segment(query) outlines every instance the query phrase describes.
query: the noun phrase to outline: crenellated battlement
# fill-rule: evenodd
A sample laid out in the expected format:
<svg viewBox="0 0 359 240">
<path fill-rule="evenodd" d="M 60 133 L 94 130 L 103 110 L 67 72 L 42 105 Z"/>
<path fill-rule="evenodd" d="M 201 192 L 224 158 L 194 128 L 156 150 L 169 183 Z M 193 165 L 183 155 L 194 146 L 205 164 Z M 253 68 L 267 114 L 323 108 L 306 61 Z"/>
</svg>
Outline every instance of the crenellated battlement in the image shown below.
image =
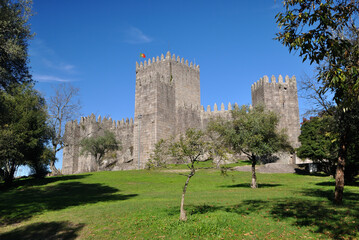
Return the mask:
<svg viewBox="0 0 359 240">
<path fill-rule="evenodd" d="M 197 71 L 201 70 L 200 69 L 200 66 L 188 61 L 189 60 L 184 60 L 184 58 L 180 58 L 179 56 L 176 57 L 174 53 L 171 58 L 171 53 L 168 51 L 165 57 L 162 53 L 161 56 L 154 57 L 153 56 L 152 61 L 150 57 L 147 62 L 145 59 L 144 61 L 139 63 L 137 61 L 136 64 L 136 72 L 146 69 L 146 68 L 158 66 L 160 64 L 165 63 L 169 63 L 169 62 L 173 63 L 177 63 L 194 70 Z"/>
<path fill-rule="evenodd" d="M 218 107 L 216 103 L 215 103 L 213 107 L 213 112 L 210 105 L 207 105 L 206 109 L 202 104 L 201 108 L 201 112 L 207 113 L 222 112 L 226 112 L 230 111 L 235 108 L 237 107 L 238 109 L 238 104 L 236 103 L 233 105 L 229 102 L 227 106 L 227 110 L 222 102 L 220 108 L 220 110 Z"/>
<path fill-rule="evenodd" d="M 92 124 L 99 124 L 108 128 L 117 129 L 121 129 L 131 127 L 135 124 L 134 123 L 133 118 L 128 119 L 130 118 L 122 119 L 121 121 L 117 120 L 118 121 L 112 120 L 111 116 L 110 118 L 104 117 L 102 118 L 100 114 L 97 119 L 93 113 L 92 114 L 86 117 L 81 117 L 79 123 L 75 120 L 67 122 L 66 125 L 67 128 L 72 128 L 82 126 L 86 127 Z"/>
<path fill-rule="evenodd" d="M 287 129 L 287 133 L 290 141 L 293 147 L 299 147 L 298 137 L 300 133 L 299 117 L 299 113 L 296 80 L 295 76 L 290 77 L 286 75 L 284 79 L 280 74 L 277 80 L 275 76 L 272 76 L 269 80 L 268 76 L 265 76 L 258 81 L 251 85 L 252 100 L 252 104 L 255 106 L 259 104 L 263 104 L 268 109 L 277 113 L 280 118 L 278 125 L 278 129 Z"/>
<path fill-rule="evenodd" d="M 283 76 L 279 74 L 278 81 L 274 75 L 271 76 L 270 81 L 267 75 L 265 75 L 265 76 L 253 84 L 252 83 L 251 90 L 253 91 L 259 89 L 260 87 L 267 86 L 271 87 L 272 86 L 274 87 L 279 85 L 283 85 L 292 86 L 296 88 L 296 78 L 294 75 L 290 78 L 287 74 L 285 77 L 283 82 Z"/>
</svg>

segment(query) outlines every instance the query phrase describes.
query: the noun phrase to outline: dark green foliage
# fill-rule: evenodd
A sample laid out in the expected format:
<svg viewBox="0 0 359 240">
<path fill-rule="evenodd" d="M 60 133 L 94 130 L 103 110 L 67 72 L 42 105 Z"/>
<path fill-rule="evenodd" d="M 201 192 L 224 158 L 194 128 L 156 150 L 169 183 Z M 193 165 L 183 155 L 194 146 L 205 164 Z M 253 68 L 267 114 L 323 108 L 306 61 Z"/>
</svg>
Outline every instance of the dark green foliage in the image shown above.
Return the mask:
<svg viewBox="0 0 359 240">
<path fill-rule="evenodd" d="M 331 116 L 324 116 L 322 117 L 312 117 L 308 120 L 304 121 L 301 127 L 301 134 L 299 138 L 301 145 L 297 150 L 298 157 L 305 159 L 307 158 L 312 160 L 316 163 L 320 163 L 320 169 L 324 171 L 327 174 L 334 174 L 335 170 L 335 163 L 337 159 L 338 155 L 338 134 L 335 133 L 335 119 Z"/>
<path fill-rule="evenodd" d="M 89 137 L 82 139 L 80 144 L 82 148 L 81 153 L 82 154 L 88 153 L 89 154 L 96 158 L 97 163 L 101 165 L 103 161 L 105 156 L 111 153 L 114 153 L 121 148 L 120 144 L 116 139 L 114 133 L 110 132 L 106 130 L 103 135 L 97 136 Z"/>
<path fill-rule="evenodd" d="M 4 172 L 5 177 L 4 180 L 8 183 L 12 181 L 15 172 L 18 166 L 23 165 L 27 165 L 38 166 L 39 162 L 45 163 L 41 158 L 45 149 L 45 144 L 47 143 L 49 136 L 49 129 L 46 123 L 47 116 L 44 99 L 40 96 L 38 92 L 34 90 L 32 86 L 24 85 L 14 85 L 5 92 L 0 90 L 0 166 Z"/>
<path fill-rule="evenodd" d="M 359 103 L 359 31 L 357 25 L 357 21 L 359 10 L 359 5 L 358 0 L 329 0 L 325 1 L 315 0 L 284 0 L 285 11 L 276 15 L 278 24 L 282 29 L 277 35 L 277 39 L 284 45 L 288 47 L 289 51 L 298 50 L 300 55 L 304 61 L 308 59 L 312 63 L 314 62 L 318 64 L 319 72 L 317 76 L 318 81 L 323 83 L 323 91 L 330 89 L 334 94 L 334 99 L 338 109 L 335 118 L 337 122 L 339 135 L 338 144 L 338 154 L 336 176 L 335 203 L 342 203 L 342 199 L 344 187 L 344 171 L 347 160 L 347 151 L 350 147 L 350 120 L 355 113 L 354 109 Z"/>
<path fill-rule="evenodd" d="M 310 120 L 304 120 L 304 121 L 301 127 L 301 134 L 299 138 L 301 145 L 297 150 L 297 156 L 303 159 L 308 158 L 315 162 L 326 163 L 333 165 L 337 158 L 338 150 L 338 134 L 335 133 L 335 119 L 331 116 L 324 116 L 320 117 L 311 117 Z"/>
<path fill-rule="evenodd" d="M 31 15 L 32 0 L 0 0 L 0 89 L 8 89 L 9 86 L 14 83 L 26 83 L 32 81 L 29 73 L 28 58 L 27 49 L 28 51 L 28 41 L 32 36 L 30 32 L 30 27 L 28 20 Z"/>
<path fill-rule="evenodd" d="M 308 158 L 316 162 L 321 163 L 328 174 L 332 174 L 338 157 L 338 147 L 339 132 L 337 128 L 337 123 L 334 117 L 330 115 L 322 115 L 315 117 L 311 117 L 310 120 L 304 120 L 301 129 L 301 134 L 299 138 L 301 145 L 297 150 L 298 156 L 303 159 Z M 359 114 L 351 115 L 352 119 L 350 120 L 351 124 L 349 126 L 351 130 L 348 136 L 349 142 L 346 156 L 347 160 L 345 170 L 345 182 L 353 182 L 359 170 L 359 153 L 357 149 L 359 149 L 359 138 L 358 134 L 359 128 Z"/>
</svg>

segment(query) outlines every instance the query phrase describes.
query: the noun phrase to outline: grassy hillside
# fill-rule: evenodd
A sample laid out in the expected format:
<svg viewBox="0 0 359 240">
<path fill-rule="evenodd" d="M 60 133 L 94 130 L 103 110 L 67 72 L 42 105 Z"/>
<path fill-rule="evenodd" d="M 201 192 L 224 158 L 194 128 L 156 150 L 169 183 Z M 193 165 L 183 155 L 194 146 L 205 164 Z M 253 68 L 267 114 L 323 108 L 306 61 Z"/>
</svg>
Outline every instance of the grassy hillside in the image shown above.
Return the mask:
<svg viewBox="0 0 359 240">
<path fill-rule="evenodd" d="M 102 172 L 47 178 L 43 180 L 22 180 L 17 182 L 17 186 L 10 190 L 0 192 L 0 239 L 209 239 L 296 239 L 359 238 L 359 186 L 345 186 L 345 205 L 338 207 L 331 204 L 334 181 L 330 177 L 289 174 L 258 174 L 259 189 L 249 189 L 250 173 L 232 172 L 224 178 L 217 170 L 201 170 L 192 178 L 187 192 L 186 207 L 189 216 L 187 222 L 178 221 L 181 192 L 186 178 L 182 169 L 168 171 L 132 171 Z"/>
</svg>

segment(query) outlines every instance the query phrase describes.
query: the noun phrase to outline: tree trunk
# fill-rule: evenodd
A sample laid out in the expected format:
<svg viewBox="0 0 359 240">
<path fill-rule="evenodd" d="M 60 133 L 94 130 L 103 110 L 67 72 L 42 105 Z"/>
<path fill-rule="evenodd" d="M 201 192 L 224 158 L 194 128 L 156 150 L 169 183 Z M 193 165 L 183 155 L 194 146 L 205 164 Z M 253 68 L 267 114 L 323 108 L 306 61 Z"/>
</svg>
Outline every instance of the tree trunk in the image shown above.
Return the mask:
<svg viewBox="0 0 359 240">
<path fill-rule="evenodd" d="M 61 174 L 59 170 L 55 167 L 55 162 L 51 160 L 50 163 L 51 176 L 56 176 Z"/>
<path fill-rule="evenodd" d="M 255 167 L 256 165 L 256 160 L 255 156 L 253 156 L 251 157 L 252 163 L 252 179 L 251 188 L 257 188 L 256 175 Z"/>
<path fill-rule="evenodd" d="M 13 163 L 8 169 L 8 171 L 6 171 L 4 181 L 5 186 L 8 187 L 12 184 L 14 177 L 15 172 L 16 170 L 15 163 Z"/>
<path fill-rule="evenodd" d="M 183 190 L 181 202 L 180 211 L 180 220 L 182 221 L 186 221 L 187 219 L 186 211 L 185 211 L 184 207 L 184 203 L 186 191 L 187 187 L 189 183 L 190 178 L 195 174 L 195 169 L 191 169 L 191 173 L 188 176 L 185 184 Z"/>
<path fill-rule="evenodd" d="M 56 153 L 56 145 L 53 145 L 53 157 L 54 158 L 50 159 L 50 164 L 51 176 L 55 176 L 60 175 L 60 174 L 59 170 L 55 167 Z"/>
<path fill-rule="evenodd" d="M 336 181 L 335 190 L 334 202 L 337 204 L 342 204 L 343 195 L 344 187 L 344 177 L 346 150 L 346 145 L 345 136 L 343 136 L 343 138 L 341 142 L 341 146 L 340 147 L 338 160 L 335 178 Z"/>
</svg>

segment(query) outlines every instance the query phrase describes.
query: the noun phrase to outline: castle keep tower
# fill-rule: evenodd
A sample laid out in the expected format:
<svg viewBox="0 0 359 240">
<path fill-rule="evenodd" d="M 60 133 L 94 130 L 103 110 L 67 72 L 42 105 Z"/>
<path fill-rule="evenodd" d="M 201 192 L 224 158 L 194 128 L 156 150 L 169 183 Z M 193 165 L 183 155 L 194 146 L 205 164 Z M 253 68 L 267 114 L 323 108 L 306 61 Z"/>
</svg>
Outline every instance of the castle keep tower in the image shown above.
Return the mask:
<svg viewBox="0 0 359 240">
<path fill-rule="evenodd" d="M 178 133 L 177 123 L 181 122 L 179 116 L 179 109 L 184 106 L 188 106 L 199 109 L 200 103 L 200 94 L 199 67 L 192 64 L 188 65 L 188 61 L 171 55 L 168 51 L 165 57 L 163 56 L 151 59 L 140 64 L 136 63 L 136 79 L 134 135 L 134 162 L 138 167 L 143 169 L 155 145 L 160 139 L 166 139 Z"/>
<path fill-rule="evenodd" d="M 277 113 L 280 119 L 279 124 L 279 129 L 286 129 L 291 144 L 293 148 L 299 147 L 299 142 L 298 137 L 300 134 L 300 129 L 299 110 L 298 101 L 296 80 L 295 76 L 290 78 L 286 75 L 284 83 L 283 81 L 283 77 L 279 74 L 278 83 L 273 75 L 270 82 L 267 76 L 265 76 L 258 81 L 252 85 L 251 89 L 252 97 L 252 105 L 264 104 L 267 109 L 273 111 Z"/>
</svg>

